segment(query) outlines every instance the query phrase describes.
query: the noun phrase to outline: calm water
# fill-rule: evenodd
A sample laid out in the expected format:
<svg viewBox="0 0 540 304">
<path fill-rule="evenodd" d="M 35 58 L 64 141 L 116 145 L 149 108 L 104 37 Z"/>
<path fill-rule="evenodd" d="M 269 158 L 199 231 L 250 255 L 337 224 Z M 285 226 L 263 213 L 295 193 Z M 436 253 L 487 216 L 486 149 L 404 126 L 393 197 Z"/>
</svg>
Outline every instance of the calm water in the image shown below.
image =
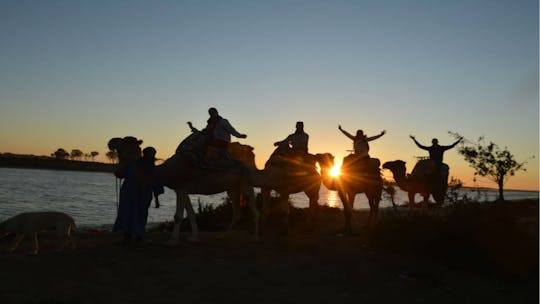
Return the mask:
<svg viewBox="0 0 540 304">
<path fill-rule="evenodd" d="M 116 195 L 116 179 L 111 173 L 22 169 L 0 168 L 0 221 L 22 212 L 54 210 L 65 212 L 73 216 L 78 226 L 98 226 L 111 225 L 115 220 L 117 204 Z M 172 190 L 166 189 L 164 195 L 160 196 L 161 207 L 157 209 L 151 207 L 149 213 L 149 222 L 159 222 L 172 220 L 175 210 L 175 196 Z M 190 196 L 195 208 L 197 208 L 197 203 L 220 205 L 227 196 L 223 193 L 209 196 L 195 195 Z M 336 193 L 321 186 L 319 203 L 338 207 L 342 206 Z M 459 194 L 466 194 L 470 197 L 482 200 L 494 200 L 497 196 L 497 192 L 493 190 L 477 192 L 467 189 L 461 189 Z M 505 191 L 505 199 L 538 198 L 538 192 L 516 191 Z M 307 197 L 303 193 L 291 195 L 291 201 L 295 207 L 305 207 L 309 205 Z M 367 200 L 363 194 L 358 194 L 355 201 L 355 209 L 361 209 L 368 208 Z M 401 204 L 407 201 L 407 194 L 398 189 L 395 200 L 397 204 Z M 384 195 L 380 207 L 390 207 L 391 203 L 388 197 Z M 419 195 L 416 200 L 420 200 Z"/>
</svg>

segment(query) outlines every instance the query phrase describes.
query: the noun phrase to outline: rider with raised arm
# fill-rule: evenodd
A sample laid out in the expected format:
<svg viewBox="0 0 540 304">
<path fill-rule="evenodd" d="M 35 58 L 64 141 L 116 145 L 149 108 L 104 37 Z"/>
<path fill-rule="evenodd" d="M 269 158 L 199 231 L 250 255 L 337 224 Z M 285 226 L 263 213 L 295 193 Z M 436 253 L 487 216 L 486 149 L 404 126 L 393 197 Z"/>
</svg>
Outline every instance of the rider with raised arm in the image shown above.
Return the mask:
<svg viewBox="0 0 540 304">
<path fill-rule="evenodd" d="M 378 159 L 371 159 L 369 155 L 369 141 L 377 139 L 383 136 L 386 132 L 384 129 L 380 134 L 373 136 L 369 137 L 364 134 L 362 130 L 357 130 L 356 136 L 354 136 L 342 128 L 341 125 L 338 125 L 338 129 L 347 137 L 353 141 L 354 154 L 351 154 L 345 157 L 343 161 L 343 170 L 346 171 L 350 170 L 363 172 L 374 173 L 378 173 L 380 163 Z"/>
<path fill-rule="evenodd" d="M 210 116 L 207 122 L 207 126 L 201 131 L 207 138 L 203 151 L 204 156 L 208 150 L 208 147 L 214 147 L 217 151 L 217 157 L 215 158 L 220 163 L 229 163 L 230 159 L 227 152 L 228 145 L 231 141 L 231 135 L 232 135 L 238 138 L 247 138 L 247 135 L 240 133 L 230 124 L 228 120 L 220 116 L 216 108 L 212 107 L 207 110 Z M 192 132 L 198 132 L 198 130 L 193 126 L 191 122 L 187 122 Z"/>
<path fill-rule="evenodd" d="M 432 146 L 425 146 L 419 143 L 413 135 L 410 135 L 410 137 L 419 148 L 425 150 L 429 151 L 429 159 L 433 161 L 436 166 L 437 170 L 439 171 L 443 178 L 448 178 L 449 171 L 449 167 L 443 163 L 443 156 L 445 151 L 451 149 L 456 146 L 460 141 L 461 143 L 462 137 L 452 144 L 447 146 L 443 146 L 439 145 L 437 138 L 432 138 Z"/>
</svg>

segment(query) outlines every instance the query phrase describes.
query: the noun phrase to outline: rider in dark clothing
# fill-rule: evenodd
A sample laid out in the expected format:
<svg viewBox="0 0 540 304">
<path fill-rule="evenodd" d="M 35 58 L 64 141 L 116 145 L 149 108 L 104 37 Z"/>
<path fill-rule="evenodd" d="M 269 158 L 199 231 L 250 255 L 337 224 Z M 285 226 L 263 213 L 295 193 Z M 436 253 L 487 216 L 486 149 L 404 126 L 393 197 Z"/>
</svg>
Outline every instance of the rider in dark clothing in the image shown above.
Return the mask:
<svg viewBox="0 0 540 304">
<path fill-rule="evenodd" d="M 207 137 L 203 149 L 203 155 L 206 155 L 209 145 L 217 149 L 217 158 L 212 160 L 215 162 L 220 163 L 229 163 L 229 157 L 227 151 L 228 144 L 231 142 L 231 135 L 232 135 L 238 138 L 246 138 L 247 135 L 240 133 L 230 124 L 228 120 L 220 116 L 217 110 L 213 107 L 208 110 L 210 116 L 207 121 L 207 125 L 201 132 Z M 189 121 L 188 124 L 192 132 L 199 132 Z"/>
<path fill-rule="evenodd" d="M 448 146 L 442 146 L 438 144 L 438 140 L 436 138 L 432 139 L 432 146 L 426 146 L 422 145 L 416 140 L 414 136 L 410 135 L 410 137 L 420 149 L 427 150 L 429 153 L 429 159 L 433 161 L 435 165 L 435 170 L 439 171 L 439 176 L 444 179 L 447 180 L 449 173 L 449 166 L 443 163 L 443 156 L 445 151 L 450 149 L 456 146 L 463 138 L 458 139 L 457 141 L 452 144 Z"/>
<path fill-rule="evenodd" d="M 443 164 L 443 155 L 445 151 L 450 149 L 456 146 L 462 139 L 462 138 L 458 139 L 457 141 L 452 144 L 448 146 L 442 146 L 438 144 L 438 139 L 434 138 L 433 140 L 432 138 L 432 146 L 425 146 L 421 144 L 417 141 L 413 135 L 410 135 L 410 137 L 420 149 L 426 150 L 430 153 L 429 154 L 430 159 L 434 161 L 439 166 Z"/>
</svg>

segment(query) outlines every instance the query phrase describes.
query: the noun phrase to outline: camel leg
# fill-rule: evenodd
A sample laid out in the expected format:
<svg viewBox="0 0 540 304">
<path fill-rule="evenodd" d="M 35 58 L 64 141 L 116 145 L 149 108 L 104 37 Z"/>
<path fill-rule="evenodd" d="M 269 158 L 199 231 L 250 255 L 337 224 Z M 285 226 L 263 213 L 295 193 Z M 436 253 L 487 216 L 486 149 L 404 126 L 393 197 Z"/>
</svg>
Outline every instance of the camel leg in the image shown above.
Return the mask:
<svg viewBox="0 0 540 304">
<path fill-rule="evenodd" d="M 368 227 L 372 227 L 376 222 L 378 217 L 379 205 L 379 200 L 371 198 L 368 198 L 369 203 L 370 207 L 370 211 L 368 221 Z"/>
<path fill-rule="evenodd" d="M 188 218 L 189 218 L 190 223 L 192 232 L 192 236 L 187 240 L 194 242 L 195 242 L 199 240 L 199 231 L 196 219 L 196 214 L 190 199 L 188 195 L 187 194 L 187 198 L 185 206 Z"/>
<path fill-rule="evenodd" d="M 412 192 L 408 192 L 408 194 L 409 204 L 408 204 L 411 208 L 415 206 L 415 197 L 416 193 Z"/>
<path fill-rule="evenodd" d="M 175 190 L 176 196 L 176 210 L 174 218 L 174 224 L 170 239 L 169 240 L 169 244 L 173 245 L 178 243 L 180 239 L 180 229 L 181 225 L 184 215 L 184 209 L 186 209 L 189 220 L 191 225 L 192 231 L 192 240 L 197 240 L 199 230 L 196 221 L 195 213 L 191 204 L 188 194 L 184 191 L 179 190 Z"/>
<path fill-rule="evenodd" d="M 24 238 L 24 234 L 20 233 L 22 234 L 17 234 L 13 245 L 12 246 L 8 251 L 10 253 L 14 252 L 19 245 L 23 238 Z"/>
<path fill-rule="evenodd" d="M 270 198 L 271 200 L 270 194 L 271 190 L 266 188 L 261 188 L 262 206 L 261 217 L 260 221 L 262 226 L 265 223 L 268 217 L 270 209 Z"/>
<path fill-rule="evenodd" d="M 314 188 L 304 192 L 309 197 L 309 204 L 308 225 L 309 229 L 312 231 L 316 229 L 316 225 L 319 212 L 319 202 L 318 204 L 319 198 L 319 190 Z"/>
<path fill-rule="evenodd" d="M 38 237 L 37 233 L 35 233 L 33 234 L 34 244 L 34 251 L 28 252 L 29 255 L 37 255 L 39 250 Z"/>
<path fill-rule="evenodd" d="M 56 229 L 56 234 L 58 238 L 62 238 L 63 236 L 63 240 L 60 241 L 60 245 L 59 246 L 56 250 L 57 253 L 60 252 L 64 251 L 65 247 L 68 245 L 70 237 L 71 224 L 67 224 L 65 225 L 59 225 Z"/>
<path fill-rule="evenodd" d="M 254 188 L 249 188 L 244 195 L 244 197 L 247 201 L 252 213 L 254 225 L 254 237 L 257 242 L 259 238 L 259 229 L 260 213 L 257 206 L 255 196 L 253 189 Z"/>
<path fill-rule="evenodd" d="M 231 200 L 232 206 L 232 219 L 229 228 L 229 230 L 233 230 L 236 226 L 240 220 L 241 216 L 240 203 L 240 193 L 237 191 L 227 191 L 228 195 Z"/>
<path fill-rule="evenodd" d="M 174 223 L 171 235 L 169 242 L 171 245 L 176 244 L 179 242 L 180 238 L 180 227 L 183 219 L 183 215 L 185 206 L 185 199 L 186 193 L 181 191 L 175 191 L 176 195 L 176 208 L 174 218 Z"/>
<path fill-rule="evenodd" d="M 283 227 L 282 233 L 283 235 L 287 235 L 289 231 L 289 217 L 290 213 L 289 204 L 289 194 L 282 194 L 284 195 L 280 195 L 279 202 L 280 200 L 280 207 L 284 215 L 283 222 Z"/>
<path fill-rule="evenodd" d="M 351 221 L 352 215 L 352 209 L 350 203 L 349 205 L 349 200 L 346 194 L 340 191 L 338 194 L 342 203 L 344 212 L 345 223 L 343 231 L 345 235 L 351 235 L 352 233 Z"/>
<path fill-rule="evenodd" d="M 428 206 L 429 202 L 429 198 L 430 194 L 428 192 L 427 194 L 423 194 L 423 204 L 426 208 Z"/>
</svg>

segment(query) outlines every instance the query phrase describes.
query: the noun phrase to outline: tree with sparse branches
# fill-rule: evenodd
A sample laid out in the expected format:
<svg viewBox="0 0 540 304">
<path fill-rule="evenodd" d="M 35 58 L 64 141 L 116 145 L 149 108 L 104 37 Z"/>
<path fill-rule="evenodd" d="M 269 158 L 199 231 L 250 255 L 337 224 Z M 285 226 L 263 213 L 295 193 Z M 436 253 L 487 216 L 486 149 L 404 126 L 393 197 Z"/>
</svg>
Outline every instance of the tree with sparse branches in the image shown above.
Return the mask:
<svg viewBox="0 0 540 304">
<path fill-rule="evenodd" d="M 111 150 L 107 152 L 105 156 L 108 158 L 111 163 L 113 163 L 118 157 L 116 151 L 113 151 Z"/>
<path fill-rule="evenodd" d="M 504 184 L 508 178 L 515 175 L 517 171 L 526 171 L 525 167 L 526 161 L 520 162 L 516 161 L 513 154 L 506 148 L 502 149 L 496 144 L 492 142 L 486 143 L 484 137 L 482 136 L 475 142 L 467 140 L 462 141 L 458 147 L 458 153 L 463 156 L 465 160 L 475 171 L 475 176 L 480 176 L 485 177 L 497 183 L 499 192 L 499 200 L 504 201 L 504 193 L 503 195 Z M 449 132 L 453 137 L 459 138 L 463 137 L 457 133 Z"/>
<path fill-rule="evenodd" d="M 64 149 L 63 148 L 59 148 L 54 152 L 50 155 L 58 159 L 63 159 L 67 158 L 70 154 Z"/>
<path fill-rule="evenodd" d="M 71 158 L 75 160 L 76 159 L 80 159 L 84 154 L 81 150 L 77 149 L 73 149 L 71 152 Z"/>
<path fill-rule="evenodd" d="M 98 153 L 100 152 L 95 151 L 91 151 L 93 152 L 90 152 L 90 155 L 93 162 L 95 158 L 95 157 L 100 154 Z"/>
</svg>

